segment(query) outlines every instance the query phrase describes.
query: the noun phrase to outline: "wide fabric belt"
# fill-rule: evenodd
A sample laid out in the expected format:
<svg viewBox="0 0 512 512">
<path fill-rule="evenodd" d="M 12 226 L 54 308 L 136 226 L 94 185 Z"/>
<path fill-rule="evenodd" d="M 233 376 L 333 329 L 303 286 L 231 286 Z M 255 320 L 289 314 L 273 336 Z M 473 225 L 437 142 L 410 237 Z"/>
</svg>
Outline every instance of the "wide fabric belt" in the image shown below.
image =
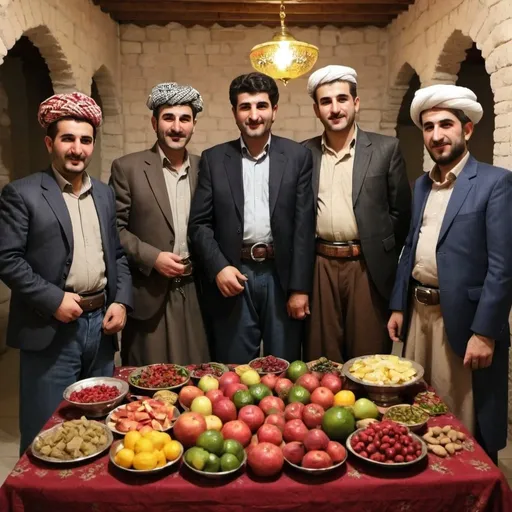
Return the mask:
<svg viewBox="0 0 512 512">
<path fill-rule="evenodd" d="M 362 249 L 359 241 L 339 242 L 331 242 L 320 239 L 316 239 L 316 253 L 323 256 L 334 258 L 357 258 L 362 256 Z"/>
<path fill-rule="evenodd" d="M 241 259 L 246 260 L 250 260 L 258 262 L 264 261 L 268 259 L 274 259 L 274 248 L 272 244 L 262 243 L 264 242 L 259 242 L 252 245 L 244 246 L 241 251 Z"/>
<path fill-rule="evenodd" d="M 90 312 L 104 307 L 106 302 L 106 296 L 104 290 L 90 294 L 80 294 L 80 302 L 79 304 L 83 312 Z"/>
<path fill-rule="evenodd" d="M 440 292 L 438 288 L 436 288 L 425 286 L 419 284 L 415 284 L 413 294 L 416 301 L 424 305 L 430 306 L 439 305 L 440 303 Z"/>
</svg>

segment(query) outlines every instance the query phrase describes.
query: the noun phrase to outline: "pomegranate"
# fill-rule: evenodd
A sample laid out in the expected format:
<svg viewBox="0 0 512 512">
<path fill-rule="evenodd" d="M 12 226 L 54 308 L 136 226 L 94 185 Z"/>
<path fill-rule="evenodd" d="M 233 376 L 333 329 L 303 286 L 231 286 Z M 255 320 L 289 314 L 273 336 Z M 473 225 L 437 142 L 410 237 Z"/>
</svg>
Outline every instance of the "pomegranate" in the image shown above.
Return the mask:
<svg viewBox="0 0 512 512">
<path fill-rule="evenodd" d="M 303 443 L 307 452 L 316 450 L 320 450 L 325 451 L 327 448 L 330 441 L 327 435 L 322 430 L 318 429 L 314 429 L 309 431 L 304 438 Z"/>
<path fill-rule="evenodd" d="M 206 393 L 206 397 L 209 398 L 209 399 L 212 404 L 212 405 L 217 401 L 223 398 L 224 398 L 224 396 L 223 392 L 219 389 L 213 389 L 215 390 L 211 390 Z"/>
<path fill-rule="evenodd" d="M 283 413 L 273 413 L 266 417 L 265 422 L 265 424 L 271 424 L 277 426 L 283 433 L 285 425 L 286 422 Z"/>
<path fill-rule="evenodd" d="M 258 406 L 252 405 L 246 405 L 240 409 L 238 415 L 238 419 L 242 421 L 248 425 L 252 433 L 256 432 L 258 429 L 263 424 L 265 420 L 265 416 L 262 410 Z"/>
<path fill-rule="evenodd" d="M 334 400 L 334 394 L 331 390 L 326 387 L 320 386 L 314 390 L 310 397 L 311 403 L 315 403 L 320 405 L 326 410 L 333 406 Z"/>
<path fill-rule="evenodd" d="M 224 390 L 228 385 L 236 383 L 240 383 L 240 377 L 234 372 L 226 372 L 220 377 L 219 382 L 219 389 Z"/>
<path fill-rule="evenodd" d="M 297 465 L 300 465 L 305 454 L 305 448 L 303 443 L 297 441 L 293 441 L 286 444 L 282 449 L 284 457 L 290 462 Z"/>
<path fill-rule="evenodd" d="M 346 450 L 344 446 L 340 443 L 335 441 L 329 441 L 328 445 L 326 450 L 332 460 L 334 464 L 341 462 L 346 458 Z"/>
<path fill-rule="evenodd" d="M 327 468 L 333 465 L 332 458 L 324 451 L 314 450 L 306 453 L 302 461 L 302 467 L 306 468 L 315 469 Z"/>
<path fill-rule="evenodd" d="M 259 406 L 262 411 L 267 415 L 277 412 L 285 412 L 285 405 L 282 399 L 274 396 L 266 396 L 259 402 Z"/>
<path fill-rule="evenodd" d="M 230 421 L 223 425 L 221 432 L 225 440 L 226 439 L 232 439 L 236 440 L 241 443 L 244 447 L 248 446 L 251 441 L 252 435 L 250 428 L 243 421 L 237 420 L 233 420 L 235 421 Z"/>
<path fill-rule="evenodd" d="M 308 390 L 311 393 L 320 386 L 319 379 L 311 373 L 307 373 L 302 375 L 297 379 L 296 384 L 301 386 Z"/>
<path fill-rule="evenodd" d="M 204 395 L 204 392 L 198 388 L 194 386 L 184 386 L 179 393 L 179 400 L 182 405 L 187 408 L 190 408 L 192 402 L 196 397 Z"/>
<path fill-rule="evenodd" d="M 264 424 L 257 430 L 257 437 L 259 442 L 268 442 L 277 446 L 280 446 L 283 441 L 283 437 L 281 431 L 277 426 L 269 424 Z"/>
<path fill-rule="evenodd" d="M 302 413 L 302 418 L 305 424 L 309 429 L 313 429 L 321 426 L 322 420 L 325 412 L 322 406 L 314 403 L 311 403 L 304 406 Z"/>
<path fill-rule="evenodd" d="M 299 402 L 293 402 L 295 403 L 288 404 L 284 410 L 285 420 L 288 421 L 295 419 L 302 419 L 302 413 L 305 405 Z"/>
<path fill-rule="evenodd" d="M 293 383 L 290 379 L 284 378 L 278 378 L 278 379 L 275 384 L 274 389 L 274 390 L 280 398 L 284 400 L 287 396 L 292 386 L 293 388 Z"/>
<path fill-rule="evenodd" d="M 214 415 L 220 418 L 223 423 L 226 423 L 237 419 L 237 410 L 235 405 L 232 401 L 227 398 L 223 398 L 213 403 L 212 411 Z"/>
<path fill-rule="evenodd" d="M 247 386 L 241 383 L 233 383 L 228 385 L 222 390 L 224 391 L 224 395 L 231 400 L 232 400 L 234 394 L 239 390 L 247 390 L 248 388 Z"/>
<path fill-rule="evenodd" d="M 252 447 L 248 455 L 248 465 L 257 476 L 266 477 L 274 476 L 281 471 L 284 461 L 282 450 L 273 444 L 266 442 L 262 442 Z"/>
<path fill-rule="evenodd" d="M 303 421 L 299 419 L 294 419 L 287 422 L 284 429 L 283 434 L 284 441 L 287 443 L 293 441 L 301 441 L 302 443 L 308 432 L 307 428 Z"/>
<path fill-rule="evenodd" d="M 198 413 L 190 412 L 186 412 L 181 415 L 175 423 L 173 429 L 173 437 L 180 442 L 186 447 L 194 446 L 199 435 L 203 432 L 207 430 L 207 425 L 204 416 Z"/>
<path fill-rule="evenodd" d="M 265 384 L 269 389 L 273 390 L 277 381 L 279 378 L 276 374 L 270 373 L 265 375 L 261 378 L 261 383 Z"/>
<path fill-rule="evenodd" d="M 321 386 L 327 388 L 332 391 L 334 395 L 342 389 L 342 383 L 341 379 L 338 375 L 331 373 L 327 373 L 329 374 L 325 374 L 320 383 Z"/>
</svg>

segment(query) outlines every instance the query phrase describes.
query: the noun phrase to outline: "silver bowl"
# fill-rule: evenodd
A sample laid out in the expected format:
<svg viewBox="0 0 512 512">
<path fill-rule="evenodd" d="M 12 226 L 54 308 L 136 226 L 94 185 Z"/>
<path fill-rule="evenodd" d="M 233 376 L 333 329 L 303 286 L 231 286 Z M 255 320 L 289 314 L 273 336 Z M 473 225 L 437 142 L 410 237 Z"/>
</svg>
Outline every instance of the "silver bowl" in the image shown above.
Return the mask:
<svg viewBox="0 0 512 512">
<path fill-rule="evenodd" d="M 423 378 L 424 370 L 420 364 L 405 358 L 399 357 L 400 360 L 411 362 L 412 366 L 416 371 L 416 375 L 408 382 L 399 384 L 387 384 L 385 385 L 373 384 L 354 377 L 350 371 L 351 366 L 358 360 L 374 357 L 376 355 L 369 355 L 351 359 L 344 364 L 342 371 L 345 377 L 354 383 L 364 387 L 366 390 L 370 399 L 378 405 L 385 406 L 398 404 L 403 402 L 403 396 L 409 386 L 416 384 Z"/>
<path fill-rule="evenodd" d="M 260 375 L 273 374 L 279 375 L 280 374 L 284 372 L 286 372 L 290 365 L 290 362 L 282 358 L 277 357 L 275 358 L 285 363 L 285 368 L 282 370 L 270 372 L 267 372 L 257 368 L 253 368 L 252 364 L 260 360 L 265 359 L 265 357 L 259 357 L 250 361 L 248 364 L 251 368 L 257 371 Z"/>
<path fill-rule="evenodd" d="M 156 388 L 143 387 L 133 382 L 134 378 L 138 377 L 143 370 L 152 366 L 159 366 L 162 364 L 154 364 L 137 368 L 137 369 L 131 372 L 128 378 L 128 383 L 135 388 L 139 390 L 146 391 L 150 391 L 154 392 L 162 390 L 173 390 L 178 389 L 182 387 L 188 383 L 190 379 L 190 371 L 184 367 L 179 365 L 173 364 L 165 364 L 168 366 L 173 366 L 178 368 L 186 373 L 186 379 L 179 384 L 173 386 L 169 386 Z"/>
<path fill-rule="evenodd" d="M 214 362 L 210 362 L 208 363 L 204 363 L 210 365 L 214 368 L 220 370 L 223 374 L 229 371 L 229 368 L 225 365 L 221 363 Z M 190 372 L 191 377 L 194 381 L 198 382 L 201 378 L 203 376 L 200 376 L 196 375 L 196 369 L 191 369 Z M 220 379 L 220 376 L 218 376 L 211 374 L 207 374 L 213 376 L 218 379 Z M 193 365 L 196 366 L 201 366 L 199 365 Z"/>
<path fill-rule="evenodd" d="M 94 377 L 82 380 L 68 386 L 64 391 L 63 397 L 69 404 L 81 410 L 87 417 L 96 418 L 105 416 L 113 409 L 122 403 L 129 390 L 128 383 L 123 380 L 111 377 Z M 75 391 L 79 391 L 85 388 L 102 384 L 117 387 L 120 393 L 117 397 L 107 401 L 92 403 L 82 403 L 71 401 L 69 397 Z"/>
<path fill-rule="evenodd" d="M 390 407 L 386 411 L 383 416 L 383 420 L 390 420 L 401 425 L 404 425 L 412 431 L 417 431 L 424 427 L 429 420 L 430 416 L 426 411 L 417 406 L 408 404 L 397 404 L 399 405 L 394 405 Z M 425 415 L 425 420 L 420 422 L 414 423 L 406 423 L 389 417 L 388 413 L 393 410 L 399 409 L 402 408 L 411 408 L 418 409 L 421 413 Z"/>
<path fill-rule="evenodd" d="M 332 466 L 324 468 L 305 468 L 301 466 L 295 464 L 290 462 L 285 456 L 284 459 L 290 466 L 299 471 L 313 476 L 325 474 L 333 471 L 342 466 L 346 462 L 348 455 L 346 452 L 345 458 L 340 462 L 332 465 Z"/>
<path fill-rule="evenodd" d="M 108 449 L 111 445 L 113 441 L 113 436 L 109 429 L 102 423 L 92 420 L 93 421 L 102 427 L 107 438 L 107 443 L 96 452 L 89 455 L 68 460 L 63 460 L 52 457 L 46 456 L 38 452 L 35 448 L 36 441 L 40 438 L 44 439 L 46 437 L 55 433 L 62 425 L 62 423 L 55 426 L 38 434 L 30 446 L 30 450 L 33 456 L 45 462 L 60 464 L 72 464 L 88 460 L 99 455 Z"/>
<path fill-rule="evenodd" d="M 163 466 L 148 470 L 139 470 L 131 468 L 126 468 L 119 465 L 115 462 L 115 456 L 117 452 L 124 448 L 123 440 L 118 440 L 113 443 L 109 451 L 110 460 L 114 466 L 124 471 L 133 473 L 138 474 L 152 474 L 157 473 L 166 469 L 176 464 L 181 458 L 183 454 L 183 446 L 180 454 L 174 461 L 169 461 Z"/>
<path fill-rule="evenodd" d="M 233 470 L 228 471 L 212 472 L 207 472 L 199 470 L 195 468 L 188 464 L 184 456 L 183 461 L 187 468 L 189 468 L 193 472 L 206 478 L 211 479 L 221 479 L 227 476 L 233 475 L 235 473 L 239 471 L 246 465 L 247 459 L 247 455 L 244 449 L 244 457 L 239 467 Z"/>
</svg>

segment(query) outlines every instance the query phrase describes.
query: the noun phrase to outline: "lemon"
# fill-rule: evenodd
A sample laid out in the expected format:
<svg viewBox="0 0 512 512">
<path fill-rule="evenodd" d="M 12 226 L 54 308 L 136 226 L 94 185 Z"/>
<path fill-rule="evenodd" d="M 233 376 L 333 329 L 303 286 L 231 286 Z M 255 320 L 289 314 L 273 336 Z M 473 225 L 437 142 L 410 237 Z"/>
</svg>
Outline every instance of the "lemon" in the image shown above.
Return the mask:
<svg viewBox="0 0 512 512">
<path fill-rule="evenodd" d="M 253 369 L 247 364 L 245 365 L 240 365 L 235 368 L 235 371 L 237 375 L 241 377 L 241 375 L 247 371 Z"/>
<path fill-rule="evenodd" d="M 163 451 L 167 460 L 170 461 L 176 460 L 180 455 L 182 450 L 182 446 L 178 441 L 174 440 L 169 442 L 164 445 Z"/>
<path fill-rule="evenodd" d="M 156 467 L 163 467 L 167 462 L 166 456 L 162 450 L 155 450 L 155 452 L 157 456 L 157 463 Z"/>
<path fill-rule="evenodd" d="M 355 396 L 353 392 L 348 390 L 342 390 L 334 395 L 334 406 L 339 406 L 346 407 L 354 405 L 355 401 Z"/>
<path fill-rule="evenodd" d="M 252 369 L 245 371 L 241 376 L 241 382 L 247 386 L 249 386 L 260 383 L 261 379 L 259 374 L 256 370 Z"/>
<path fill-rule="evenodd" d="M 118 451 L 115 457 L 115 463 L 124 468 L 131 468 L 135 454 L 133 450 L 128 448 L 124 448 Z"/>
<path fill-rule="evenodd" d="M 142 436 L 141 435 L 138 431 L 130 431 L 125 435 L 123 443 L 125 448 L 127 448 L 131 450 L 134 450 L 135 444 Z"/>
<path fill-rule="evenodd" d="M 157 450 L 161 450 L 165 444 L 171 440 L 170 436 L 163 432 L 156 431 L 152 431 L 147 434 L 142 437 L 144 437 L 152 442 L 155 449 Z"/>
<path fill-rule="evenodd" d="M 158 457 L 154 450 L 151 452 L 141 452 L 136 454 L 133 459 L 133 468 L 137 470 L 149 470 L 154 469 L 157 465 L 158 461 Z"/>
<path fill-rule="evenodd" d="M 144 438 L 140 438 L 142 439 L 137 440 L 135 444 L 134 449 L 135 453 L 138 454 L 142 452 L 146 452 L 150 453 L 154 452 L 155 448 L 152 441 L 150 439 Z"/>
</svg>

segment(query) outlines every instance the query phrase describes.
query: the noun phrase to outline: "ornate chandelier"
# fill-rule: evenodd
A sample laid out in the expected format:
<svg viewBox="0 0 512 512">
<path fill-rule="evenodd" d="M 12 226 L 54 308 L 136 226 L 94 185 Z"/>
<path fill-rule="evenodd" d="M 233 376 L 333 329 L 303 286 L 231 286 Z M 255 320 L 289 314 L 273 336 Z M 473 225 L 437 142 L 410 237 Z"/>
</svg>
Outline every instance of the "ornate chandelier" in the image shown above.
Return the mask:
<svg viewBox="0 0 512 512">
<path fill-rule="evenodd" d="M 316 62 L 319 50 L 316 46 L 301 41 L 297 41 L 288 31 L 285 26 L 285 13 L 284 0 L 281 0 L 280 13 L 281 28 L 270 41 L 254 46 L 250 53 L 250 60 L 253 68 L 272 77 L 272 78 L 281 80 L 285 85 L 292 79 L 297 78 L 311 70 Z"/>
</svg>

